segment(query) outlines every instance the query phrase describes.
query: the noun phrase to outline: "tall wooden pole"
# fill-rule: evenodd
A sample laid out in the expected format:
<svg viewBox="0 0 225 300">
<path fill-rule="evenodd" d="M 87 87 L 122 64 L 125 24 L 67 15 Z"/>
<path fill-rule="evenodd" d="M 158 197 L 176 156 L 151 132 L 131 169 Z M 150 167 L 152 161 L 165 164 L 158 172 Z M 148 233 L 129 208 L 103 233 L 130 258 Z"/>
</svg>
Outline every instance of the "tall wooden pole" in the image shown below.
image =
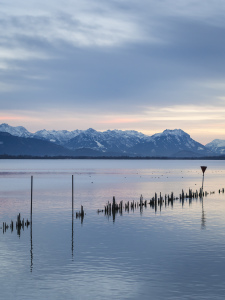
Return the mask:
<svg viewBox="0 0 225 300">
<path fill-rule="evenodd" d="M 31 219 L 30 217 L 31 223 L 32 225 L 32 206 L 33 192 L 33 176 L 31 176 L 31 208 L 30 212 L 31 216 L 30 215 Z"/>
<path fill-rule="evenodd" d="M 204 179 L 204 174 L 203 172 L 202 183 L 202 191 L 203 193 L 203 189 Z"/>
<path fill-rule="evenodd" d="M 74 208 L 74 179 L 72 174 L 72 212 Z"/>
<path fill-rule="evenodd" d="M 31 259 L 30 272 L 32 272 L 33 268 L 33 250 L 32 235 L 32 208 L 33 192 L 33 176 L 31 176 L 31 208 L 30 215 L 31 213 L 30 220 L 30 238 L 31 250 L 30 248 Z"/>
<path fill-rule="evenodd" d="M 74 223 L 73 225 L 74 219 L 74 185 L 73 174 L 72 177 L 72 257 L 73 259 L 74 244 Z"/>
</svg>

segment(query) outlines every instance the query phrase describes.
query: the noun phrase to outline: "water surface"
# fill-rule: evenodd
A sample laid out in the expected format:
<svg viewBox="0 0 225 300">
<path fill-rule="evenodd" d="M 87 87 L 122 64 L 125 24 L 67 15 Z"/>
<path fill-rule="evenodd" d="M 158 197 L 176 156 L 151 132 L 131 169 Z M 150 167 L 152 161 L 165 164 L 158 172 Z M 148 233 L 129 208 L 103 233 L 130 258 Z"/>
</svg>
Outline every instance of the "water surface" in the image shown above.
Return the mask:
<svg viewBox="0 0 225 300">
<path fill-rule="evenodd" d="M 30 176 L 34 176 L 32 237 L 30 227 L 19 234 L 14 230 L 0 231 L 0 293 L 2 299 L 143 299 L 224 299 L 225 257 L 225 196 L 217 191 L 224 187 L 225 161 L 105 160 L 1 160 L 0 181 L 0 223 L 15 220 L 19 211 L 24 218 L 30 218 Z M 201 188 L 202 182 L 201 164 L 208 166 L 205 176 L 204 189 L 214 193 L 202 199 L 185 200 L 182 204 L 179 199 L 172 204 L 152 209 L 149 205 L 145 208 L 127 212 L 123 211 L 122 215 L 117 214 L 114 221 L 112 216 L 108 216 L 103 213 L 97 214 L 97 209 L 103 209 L 105 204 L 115 196 L 117 201 L 139 201 L 141 193 L 147 201 L 157 193 L 167 194 L 173 192 L 178 196 L 183 188 L 187 193 L 189 188 L 195 190 Z M 86 213 L 83 220 L 72 216 L 72 178 L 74 174 L 74 212 L 79 211 L 82 204 Z"/>
</svg>

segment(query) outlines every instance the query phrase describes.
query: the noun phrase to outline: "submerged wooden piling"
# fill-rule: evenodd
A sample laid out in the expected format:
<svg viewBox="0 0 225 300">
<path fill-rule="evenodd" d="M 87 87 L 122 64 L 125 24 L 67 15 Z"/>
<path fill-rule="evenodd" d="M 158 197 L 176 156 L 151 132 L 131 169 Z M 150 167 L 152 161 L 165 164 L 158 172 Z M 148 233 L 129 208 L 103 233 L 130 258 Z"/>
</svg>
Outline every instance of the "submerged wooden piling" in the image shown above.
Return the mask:
<svg viewBox="0 0 225 300">
<path fill-rule="evenodd" d="M 24 217 L 22 220 L 20 212 L 17 216 L 16 223 L 15 227 L 16 226 L 17 233 L 20 237 L 21 227 L 24 231 L 24 227 L 26 227 L 28 228 L 29 224 L 30 226 L 30 221 L 29 223 L 28 218 L 26 222 L 25 221 Z M 11 224 L 7 224 L 6 222 L 1 223 L 4 225 L 1 227 L 0 228 L 3 229 L 3 233 L 4 233 L 9 229 L 10 229 L 12 234 L 14 227 L 14 223 L 12 219 L 10 223 Z"/>
<path fill-rule="evenodd" d="M 148 203 L 149 204 L 151 208 L 155 210 L 156 213 L 159 205 L 160 209 L 160 212 L 164 201 L 165 203 L 165 208 L 167 205 L 173 207 L 173 203 L 177 200 L 181 200 L 180 201 L 183 207 L 185 201 L 189 200 L 189 204 L 192 204 L 191 203 L 194 198 L 197 202 L 198 197 L 202 198 L 200 200 L 205 196 L 209 195 L 209 193 L 201 188 L 200 188 L 199 192 L 198 190 L 194 191 L 190 188 L 189 188 L 187 193 L 186 194 L 182 188 L 182 190 L 180 194 L 178 194 L 178 198 L 172 191 L 170 194 L 165 194 L 165 198 L 163 197 L 161 192 L 159 192 L 159 197 L 157 197 L 157 192 L 156 194 L 155 192 L 153 197 L 149 199 L 149 203 L 146 199 L 145 201 L 141 193 L 140 200 L 138 201 L 129 201 L 123 204 L 123 201 L 120 201 L 120 203 L 116 204 L 115 198 L 113 195 L 113 200 L 111 204 L 108 200 L 108 202 L 105 206 L 105 215 L 109 216 L 113 215 L 113 219 L 115 222 L 115 217 L 116 213 L 120 213 L 121 216 L 122 214 L 122 209 L 126 209 L 124 210 L 129 213 L 130 208 L 133 212 L 134 210 L 135 209 L 140 208 L 140 213 L 142 214 L 144 207 L 146 208 Z M 224 188 L 219 189 L 219 193 L 224 193 Z M 210 192 L 210 194 L 214 193 L 216 192 Z"/>
<path fill-rule="evenodd" d="M 83 207 L 81 204 L 81 211 L 77 212 L 76 213 L 76 218 L 81 218 L 81 225 L 83 223 L 84 213 Z"/>
</svg>

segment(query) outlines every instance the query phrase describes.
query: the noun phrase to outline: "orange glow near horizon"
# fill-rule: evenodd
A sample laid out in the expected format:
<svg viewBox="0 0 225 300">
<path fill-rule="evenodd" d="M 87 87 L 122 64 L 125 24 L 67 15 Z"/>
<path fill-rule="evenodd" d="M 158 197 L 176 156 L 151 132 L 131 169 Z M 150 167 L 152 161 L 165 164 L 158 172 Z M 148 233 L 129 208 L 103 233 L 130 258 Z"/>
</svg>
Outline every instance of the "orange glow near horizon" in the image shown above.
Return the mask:
<svg viewBox="0 0 225 300">
<path fill-rule="evenodd" d="M 24 117 L 16 116 L 0 116 L 0 120 L 3 121 L 7 122 L 6 123 L 10 120 L 10 121 L 13 120 L 24 120 Z"/>
<path fill-rule="evenodd" d="M 105 114 L 104 111 L 99 113 L 95 111 L 91 112 L 69 111 L 60 111 L 56 109 L 37 111 L 14 110 L 10 111 L 4 111 L 0 112 L 0 119 L 2 123 L 7 123 L 12 126 L 24 126 L 28 131 L 33 132 L 44 129 L 49 130 L 65 130 L 72 131 L 76 129 L 85 130 L 91 127 L 98 131 L 115 130 L 113 129 L 124 130 L 135 130 L 150 136 L 156 133 L 162 132 L 166 129 L 181 129 L 188 133 L 193 139 L 203 144 L 208 143 L 215 139 L 225 139 L 225 111 L 223 107 L 219 108 L 207 107 L 204 108 L 191 105 L 193 106 L 174 106 L 161 108 L 153 107 L 144 107 L 136 113 L 125 114 Z"/>
</svg>

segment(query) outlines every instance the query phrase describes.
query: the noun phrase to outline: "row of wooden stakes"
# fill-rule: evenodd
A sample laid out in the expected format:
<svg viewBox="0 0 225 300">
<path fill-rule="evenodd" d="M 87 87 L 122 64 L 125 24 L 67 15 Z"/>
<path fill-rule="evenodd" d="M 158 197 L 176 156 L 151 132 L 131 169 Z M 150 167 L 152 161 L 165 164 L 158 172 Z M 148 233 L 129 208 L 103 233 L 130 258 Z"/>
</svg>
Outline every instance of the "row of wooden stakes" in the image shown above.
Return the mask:
<svg viewBox="0 0 225 300">
<path fill-rule="evenodd" d="M 27 227 L 30 225 L 30 221 L 27 219 L 25 222 L 24 218 L 21 220 L 20 212 L 17 216 L 16 227 L 18 233 L 20 233 L 21 227 L 24 231 L 24 227 L 25 227 L 29 228 Z M 14 228 L 14 223 L 11 219 L 11 222 L 9 226 L 6 222 L 3 222 L 3 233 L 5 233 L 10 227 L 12 233 Z"/>
<path fill-rule="evenodd" d="M 123 208 L 129 211 L 129 209 L 134 210 L 135 208 L 142 207 L 147 207 L 147 204 L 150 204 L 150 206 L 162 205 L 162 203 L 173 203 L 174 200 L 194 199 L 203 198 L 203 197 L 208 195 L 209 194 L 206 190 L 205 193 L 201 187 L 199 192 L 197 189 L 194 193 L 191 188 L 190 190 L 189 188 L 189 192 L 185 194 L 183 190 L 179 196 L 180 197 L 175 197 L 173 191 L 170 195 L 165 194 L 165 195 L 164 199 L 161 192 L 160 193 L 159 198 L 156 192 L 155 196 L 151 198 L 149 202 L 146 200 L 144 200 L 142 195 L 140 196 L 140 200 L 139 202 L 135 202 L 134 200 L 130 202 L 129 201 L 123 205 L 123 200 L 116 204 L 115 196 L 113 196 L 113 202 L 111 203 L 109 202 L 105 205 L 104 210 L 98 210 L 97 213 L 105 211 L 105 214 L 109 214 L 113 213 L 118 212 L 122 213 Z M 218 193 L 224 193 L 224 188 L 218 191 L 220 192 Z M 214 194 L 216 192 L 210 192 L 210 194 Z"/>
</svg>

